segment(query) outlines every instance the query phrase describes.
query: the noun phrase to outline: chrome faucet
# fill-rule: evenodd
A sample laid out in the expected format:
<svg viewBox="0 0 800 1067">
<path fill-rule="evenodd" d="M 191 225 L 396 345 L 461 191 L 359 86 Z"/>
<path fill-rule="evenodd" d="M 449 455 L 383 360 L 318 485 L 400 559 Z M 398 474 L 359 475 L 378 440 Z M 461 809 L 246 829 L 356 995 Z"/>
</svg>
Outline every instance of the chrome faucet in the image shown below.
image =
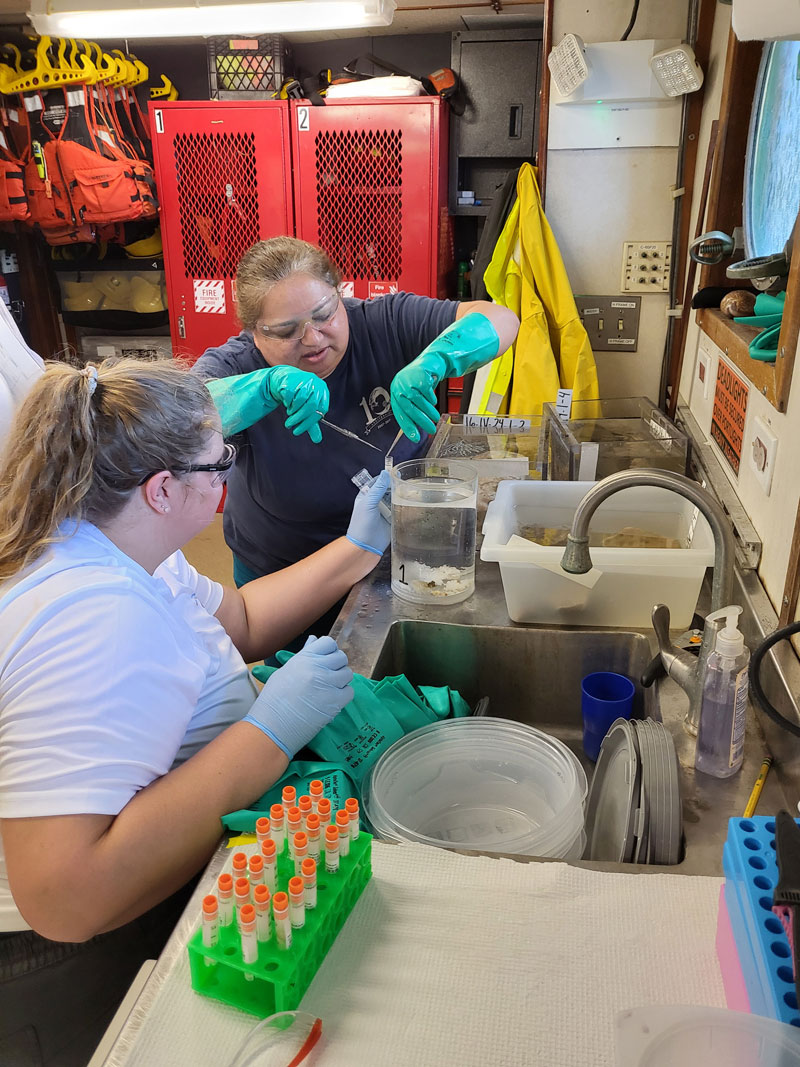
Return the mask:
<svg viewBox="0 0 800 1067">
<path fill-rule="evenodd" d="M 615 473 L 597 482 L 587 492 L 577 507 L 561 563 L 561 568 L 570 573 L 587 573 L 593 567 L 589 550 L 588 526 L 596 508 L 607 498 L 620 490 L 636 486 L 651 486 L 670 490 L 692 501 L 707 519 L 713 532 L 715 552 L 711 602 L 711 613 L 731 603 L 735 547 L 732 529 L 722 506 L 698 483 L 680 474 L 660 469 L 634 469 Z M 689 708 L 684 725 L 691 734 L 697 733 L 703 684 L 708 656 L 713 648 L 719 621 L 706 619 L 700 651 L 698 657 L 674 647 L 669 638 L 670 613 L 667 605 L 659 604 L 653 608 L 652 619 L 664 671 L 682 687 L 689 697 Z"/>
</svg>

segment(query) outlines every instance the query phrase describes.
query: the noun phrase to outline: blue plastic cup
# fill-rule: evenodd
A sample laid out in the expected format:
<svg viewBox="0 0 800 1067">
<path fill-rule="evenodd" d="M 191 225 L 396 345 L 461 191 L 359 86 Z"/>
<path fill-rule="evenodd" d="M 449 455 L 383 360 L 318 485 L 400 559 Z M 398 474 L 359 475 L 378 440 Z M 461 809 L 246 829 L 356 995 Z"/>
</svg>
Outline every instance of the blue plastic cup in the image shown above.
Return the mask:
<svg viewBox="0 0 800 1067">
<path fill-rule="evenodd" d="M 619 718 L 630 719 L 632 712 L 635 687 L 632 681 L 625 676 L 611 672 L 596 672 L 583 677 L 581 684 L 581 706 L 583 721 L 583 747 L 585 755 L 592 761 L 596 761 L 603 739 L 614 721 Z"/>
</svg>

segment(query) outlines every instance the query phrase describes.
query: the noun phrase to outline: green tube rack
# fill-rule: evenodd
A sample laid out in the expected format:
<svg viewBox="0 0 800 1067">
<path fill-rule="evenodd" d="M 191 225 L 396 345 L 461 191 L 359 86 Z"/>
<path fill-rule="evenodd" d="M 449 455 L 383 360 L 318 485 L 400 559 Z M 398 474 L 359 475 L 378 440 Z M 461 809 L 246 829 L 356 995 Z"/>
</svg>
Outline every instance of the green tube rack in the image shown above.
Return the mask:
<svg viewBox="0 0 800 1067">
<path fill-rule="evenodd" d="M 198 993 L 219 1000 L 262 1019 L 276 1012 L 296 1009 L 327 953 L 372 875 L 371 858 L 372 836 L 362 831 L 357 840 L 351 842 L 348 857 L 340 857 L 339 873 L 332 874 L 325 870 L 323 849 L 317 869 L 317 906 L 305 912 L 305 926 L 292 930 L 292 944 L 290 950 L 278 949 L 274 921 L 270 942 L 260 943 L 257 963 L 247 964 L 242 961 L 240 937 L 235 917 L 229 926 L 220 928 L 217 946 L 204 947 L 201 926 L 188 941 L 192 988 Z M 285 848 L 278 861 L 276 891 L 288 892 L 288 879 L 294 875 L 293 863 Z M 215 961 L 208 966 L 206 959 Z"/>
</svg>

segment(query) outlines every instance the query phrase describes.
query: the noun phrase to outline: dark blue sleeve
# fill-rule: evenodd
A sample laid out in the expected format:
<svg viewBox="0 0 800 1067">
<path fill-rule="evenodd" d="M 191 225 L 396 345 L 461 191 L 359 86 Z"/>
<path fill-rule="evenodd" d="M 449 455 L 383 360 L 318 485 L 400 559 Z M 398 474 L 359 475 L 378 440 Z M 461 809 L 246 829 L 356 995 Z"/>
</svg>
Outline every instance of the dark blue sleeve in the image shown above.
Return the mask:
<svg viewBox="0 0 800 1067">
<path fill-rule="evenodd" d="M 378 298 L 368 303 L 365 308 L 369 318 L 375 317 L 380 322 L 382 327 L 397 338 L 401 360 L 401 366 L 405 366 L 418 356 L 440 333 L 454 321 L 459 305 L 457 301 L 435 299 L 410 293 L 398 293 Z"/>
<path fill-rule="evenodd" d="M 263 359 L 259 361 L 258 353 L 250 335 L 243 331 L 238 335 L 230 338 L 223 345 L 207 349 L 194 365 L 193 369 L 204 379 L 220 378 L 249 372 L 265 365 Z"/>
</svg>

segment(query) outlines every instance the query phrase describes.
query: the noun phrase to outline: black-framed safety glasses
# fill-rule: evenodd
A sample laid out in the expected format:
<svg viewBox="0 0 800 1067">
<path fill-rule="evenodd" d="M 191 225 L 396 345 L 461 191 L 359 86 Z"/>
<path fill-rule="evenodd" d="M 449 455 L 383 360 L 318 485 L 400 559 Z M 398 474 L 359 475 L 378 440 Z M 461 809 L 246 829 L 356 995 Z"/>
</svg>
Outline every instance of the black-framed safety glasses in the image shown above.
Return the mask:
<svg viewBox="0 0 800 1067">
<path fill-rule="evenodd" d="M 213 473 L 217 476 L 210 481 L 213 487 L 224 483 L 235 461 L 237 453 L 236 447 L 229 443 L 225 443 L 222 456 L 216 463 L 194 464 L 181 467 L 177 466 L 167 468 L 173 473 L 183 473 L 206 472 Z M 159 471 L 149 472 L 138 484 L 143 485 Z"/>
</svg>

